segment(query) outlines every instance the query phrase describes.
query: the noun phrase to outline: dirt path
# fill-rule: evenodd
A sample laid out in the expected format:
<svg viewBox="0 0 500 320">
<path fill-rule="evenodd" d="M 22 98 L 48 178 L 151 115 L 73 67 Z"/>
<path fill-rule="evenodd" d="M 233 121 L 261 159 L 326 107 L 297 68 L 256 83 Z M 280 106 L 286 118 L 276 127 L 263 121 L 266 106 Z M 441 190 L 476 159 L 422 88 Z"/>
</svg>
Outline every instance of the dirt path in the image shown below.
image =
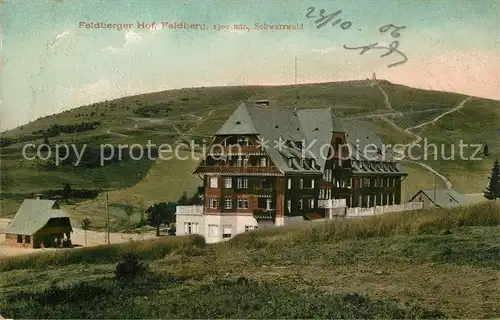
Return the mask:
<svg viewBox="0 0 500 320">
<path fill-rule="evenodd" d="M 386 93 L 378 83 L 379 82 L 376 82 L 376 86 L 378 87 L 384 98 L 384 104 L 388 110 L 389 108 L 389 110 L 394 113 L 396 112 L 393 108 L 390 102 L 388 95 Z"/>
<path fill-rule="evenodd" d="M 412 130 L 421 128 L 425 126 L 436 122 L 446 115 L 450 114 L 459 110 L 465 105 L 465 103 L 471 99 L 471 97 L 468 97 L 462 101 L 455 107 L 437 116 L 431 120 L 405 129 L 403 129 L 391 120 L 384 117 L 380 117 L 385 121 L 389 123 L 399 130 L 405 133 L 414 137 L 416 139 L 410 143 L 405 145 L 405 150 L 410 148 L 416 145 L 422 141 L 422 137 L 412 132 Z M 444 182 L 448 190 L 454 189 L 450 180 L 442 174 L 428 165 L 417 161 L 409 160 L 401 160 L 401 162 L 411 163 L 419 165 L 438 177 Z M 395 112 L 390 103 L 388 96 L 379 84 L 376 84 L 382 93 L 384 97 L 384 103 L 386 107 Z"/>
<path fill-rule="evenodd" d="M 73 232 L 71 235 L 72 242 L 74 245 L 85 246 L 92 246 L 107 244 L 107 232 L 89 231 L 86 232 L 79 228 L 73 227 Z M 154 238 L 155 236 L 154 232 L 149 233 L 137 234 L 129 233 L 110 233 L 110 240 L 111 244 L 124 243 L 131 241 L 144 240 Z M 0 234 L 0 256 L 11 256 L 41 252 L 43 249 L 30 249 L 10 247 L 6 246 L 5 241 L 5 234 Z M 6 228 L 11 219 L 0 219 L 0 231 Z M 58 250 L 47 248 L 46 251 L 53 250 Z"/>
<path fill-rule="evenodd" d="M 130 137 L 127 135 L 118 133 L 110 131 L 111 130 L 109 130 L 104 131 L 108 134 L 114 135 L 122 137 Z"/>
<path fill-rule="evenodd" d="M 445 184 L 448 190 L 452 190 L 453 188 L 453 186 L 450 180 L 440 173 L 428 165 L 417 161 L 407 160 L 399 160 L 401 161 L 399 162 L 416 164 L 424 168 L 435 175 L 442 180 Z"/>
</svg>

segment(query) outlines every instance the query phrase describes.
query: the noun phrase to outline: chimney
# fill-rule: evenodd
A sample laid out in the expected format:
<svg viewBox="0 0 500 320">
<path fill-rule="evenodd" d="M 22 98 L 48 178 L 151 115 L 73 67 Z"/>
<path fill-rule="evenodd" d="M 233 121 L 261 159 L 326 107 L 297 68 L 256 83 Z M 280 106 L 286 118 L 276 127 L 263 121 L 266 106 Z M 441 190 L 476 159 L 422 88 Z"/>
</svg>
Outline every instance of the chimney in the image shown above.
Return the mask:
<svg viewBox="0 0 500 320">
<path fill-rule="evenodd" d="M 36 200 L 40 200 L 40 196 L 43 194 L 35 194 L 35 198 Z"/>
<path fill-rule="evenodd" d="M 268 106 L 270 102 L 268 101 L 270 100 L 257 100 L 256 99 L 255 104 L 262 106 Z"/>
</svg>

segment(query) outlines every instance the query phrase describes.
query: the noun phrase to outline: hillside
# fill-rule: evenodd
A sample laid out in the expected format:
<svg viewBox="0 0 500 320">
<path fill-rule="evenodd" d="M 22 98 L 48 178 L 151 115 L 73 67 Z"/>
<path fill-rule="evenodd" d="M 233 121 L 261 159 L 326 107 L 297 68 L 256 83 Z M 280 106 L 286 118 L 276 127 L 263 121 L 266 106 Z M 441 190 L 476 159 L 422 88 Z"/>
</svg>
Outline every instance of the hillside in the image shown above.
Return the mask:
<svg viewBox="0 0 500 320">
<path fill-rule="evenodd" d="M 323 223 L 305 222 L 299 225 L 241 234 L 228 242 L 205 246 L 202 236 L 166 237 L 142 242 L 37 253 L 0 260 L 0 309 L 3 317 L 80 319 L 89 318 L 264 318 L 386 319 L 459 318 L 471 319 L 496 318 L 500 312 L 500 259 L 500 204 L 490 203 L 450 210 L 435 209 L 385 215 L 363 219 L 340 219 Z M 114 279 L 115 267 L 122 253 L 133 252 L 139 259 L 149 263 L 149 272 L 133 281 L 121 282 Z"/>
<path fill-rule="evenodd" d="M 421 160 L 427 165 L 443 174 L 462 193 L 480 193 L 485 186 L 494 156 L 499 154 L 500 136 L 496 133 L 500 126 L 500 101 L 466 97 L 459 94 L 415 89 L 383 81 L 357 81 L 281 86 L 218 87 L 179 89 L 133 96 L 79 107 L 62 113 L 42 118 L 18 128 L 1 133 L 1 158 L 2 216 L 11 216 L 21 199 L 34 193 L 60 189 L 67 182 L 75 189 L 110 190 L 115 203 L 142 202 L 136 208 L 157 201 L 175 200 L 185 191 L 192 194 L 201 181 L 190 174 L 197 161 L 133 159 L 138 154 L 124 148 L 122 160 L 113 159 L 101 166 L 98 158 L 100 144 L 120 145 L 147 144 L 148 140 L 157 145 L 178 143 L 194 140 L 198 143 L 209 139 L 243 99 L 269 99 L 272 107 L 296 107 L 307 108 L 331 106 L 338 117 L 354 119 L 372 128 L 389 144 L 409 144 L 417 139 L 415 134 L 437 143 L 487 143 L 492 155 L 481 161 L 469 161 L 457 159 L 449 161 Z M 22 157 L 22 147 L 27 143 L 41 144 L 46 136 L 50 144 L 75 144 L 78 151 L 86 143 L 85 156 L 79 166 L 73 166 L 74 154 L 61 165 L 56 166 L 53 160 L 27 160 Z M 423 187 L 434 187 L 434 172 L 415 164 L 404 164 L 411 173 L 404 183 L 404 200 Z M 71 207 L 75 214 L 87 214 L 100 206 L 100 200 L 89 200 L 82 206 Z M 28 149 L 28 155 L 33 156 L 33 149 Z M 449 145 L 444 155 L 449 155 Z M 469 147 L 465 153 L 473 152 Z M 411 129 L 427 122 L 424 126 Z M 439 178 L 437 184 L 444 183 Z"/>
</svg>

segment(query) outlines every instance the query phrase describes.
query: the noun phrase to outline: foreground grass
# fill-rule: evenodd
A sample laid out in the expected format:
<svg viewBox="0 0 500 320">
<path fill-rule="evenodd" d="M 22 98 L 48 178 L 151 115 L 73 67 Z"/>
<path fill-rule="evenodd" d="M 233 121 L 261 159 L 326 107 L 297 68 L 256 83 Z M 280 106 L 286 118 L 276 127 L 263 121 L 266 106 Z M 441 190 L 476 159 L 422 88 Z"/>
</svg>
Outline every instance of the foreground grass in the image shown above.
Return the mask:
<svg viewBox="0 0 500 320">
<path fill-rule="evenodd" d="M 39 258 L 37 265 L 16 260 L 3 270 L 0 280 L 0 308 L 3 316 L 19 318 L 288 318 L 492 318 L 500 314 L 500 258 L 500 204 L 486 203 L 476 206 L 452 210 L 429 210 L 357 220 L 342 220 L 243 234 L 228 242 L 210 246 L 192 245 L 197 238 L 182 238 L 186 245 L 156 253 L 151 247 L 160 246 L 160 241 L 147 246 L 151 249 L 132 247 L 128 250 L 140 251 L 141 259 L 150 261 L 150 275 L 127 285 L 113 280 L 115 257 L 69 263 L 67 258 Z M 106 255 L 111 251 L 95 251 L 92 256 Z"/>
<path fill-rule="evenodd" d="M 46 267 L 62 266 L 76 264 L 89 264 L 112 263 L 118 262 L 122 255 L 128 252 L 133 252 L 141 259 L 153 260 L 160 259 L 173 252 L 180 252 L 194 248 L 202 248 L 206 245 L 203 237 L 196 235 L 184 237 L 167 237 L 144 241 L 133 241 L 126 243 L 69 249 L 50 251 L 5 258 L 0 259 L 0 271 L 5 271 L 15 269 L 34 269 Z"/>
</svg>

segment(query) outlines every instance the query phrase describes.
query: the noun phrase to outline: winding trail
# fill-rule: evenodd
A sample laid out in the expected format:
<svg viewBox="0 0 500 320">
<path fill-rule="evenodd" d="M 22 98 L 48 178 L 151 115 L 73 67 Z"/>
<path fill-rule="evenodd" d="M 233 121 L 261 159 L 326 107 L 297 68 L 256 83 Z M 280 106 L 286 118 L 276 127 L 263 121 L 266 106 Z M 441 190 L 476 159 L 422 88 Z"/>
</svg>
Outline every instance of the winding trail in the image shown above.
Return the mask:
<svg viewBox="0 0 500 320">
<path fill-rule="evenodd" d="M 380 83 L 376 82 L 376 86 L 378 87 L 384 98 L 384 103 L 387 108 L 392 112 L 394 113 L 396 112 L 393 108 L 389 100 L 389 98 L 385 91 L 382 88 L 379 84 Z"/>
<path fill-rule="evenodd" d="M 129 136 L 124 134 L 113 132 L 109 130 L 104 131 L 108 134 L 114 135 L 122 137 L 129 137 Z"/>
<path fill-rule="evenodd" d="M 420 124 L 412 127 L 410 127 L 404 130 L 407 133 L 416 137 L 415 141 L 414 141 L 405 147 L 409 148 L 417 144 L 422 140 L 421 136 L 417 135 L 412 132 L 411 131 L 436 122 L 444 116 L 459 110 L 460 109 L 465 105 L 465 103 L 471 99 L 471 97 L 468 97 L 462 101 L 455 107 L 437 116 L 433 119 L 429 121 Z"/>
<path fill-rule="evenodd" d="M 437 116 L 431 120 L 405 129 L 403 129 L 391 120 L 382 116 L 381 118 L 392 125 L 400 131 L 412 136 L 416 139 L 415 140 L 405 145 L 405 151 L 411 148 L 416 145 L 422 141 L 422 137 L 419 135 L 412 132 L 412 130 L 421 128 L 425 126 L 436 122 L 444 116 L 459 110 L 472 98 L 469 96 L 458 104 L 457 106 Z M 450 180 L 442 174 L 428 165 L 424 163 L 412 160 L 408 160 L 402 159 L 400 162 L 416 164 L 424 168 L 433 174 L 441 179 L 445 184 L 448 190 L 452 190 L 453 186 Z M 388 108 L 395 112 L 391 105 L 387 95 L 384 91 L 381 86 L 377 84 L 379 88 L 384 96 L 384 102 Z"/>
</svg>

